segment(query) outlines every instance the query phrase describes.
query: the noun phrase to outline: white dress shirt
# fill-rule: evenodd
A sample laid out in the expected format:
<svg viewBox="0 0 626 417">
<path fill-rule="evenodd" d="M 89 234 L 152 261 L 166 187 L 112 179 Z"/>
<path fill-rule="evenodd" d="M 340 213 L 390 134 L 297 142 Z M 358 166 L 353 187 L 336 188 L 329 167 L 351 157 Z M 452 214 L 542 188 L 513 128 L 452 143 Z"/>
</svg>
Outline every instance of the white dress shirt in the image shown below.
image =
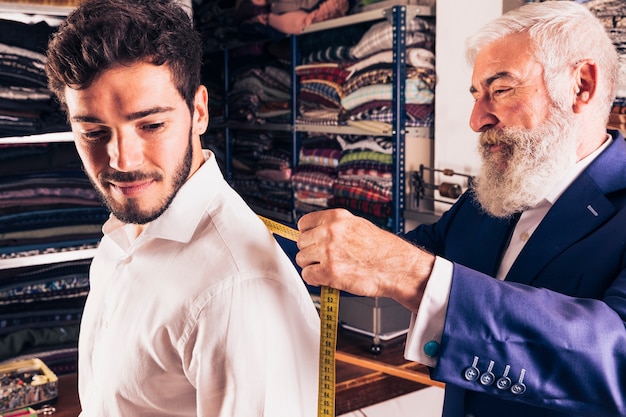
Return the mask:
<svg viewBox="0 0 626 417">
<path fill-rule="evenodd" d="M 436 257 L 435 263 L 429 279 L 426 288 L 418 313 L 412 315 L 410 326 L 405 347 L 405 359 L 414 361 L 433 367 L 437 365 L 437 355 L 429 356 L 425 354 L 424 347 L 428 342 L 433 341 L 440 343 L 448 304 L 453 272 L 453 263 L 441 257 Z M 513 231 L 509 245 L 506 249 L 496 278 L 503 281 L 511 266 L 521 251 L 553 204 L 567 188 L 583 171 L 611 142 L 609 135 L 607 140 L 594 152 L 575 164 L 552 189 L 548 190 L 544 199 L 535 207 L 522 213 Z"/>
<path fill-rule="evenodd" d="M 90 274 L 91 286 L 82 321 L 79 345 L 79 391 L 83 417 L 196 416 L 232 417 L 276 416 L 316 416 L 319 343 L 319 316 L 300 276 L 263 223 L 224 180 L 212 154 L 208 153 L 206 162 L 183 186 L 166 212 L 148 225 L 136 239 L 131 237 L 128 226 L 111 217 L 104 226 L 104 236 L 93 261 Z"/>
</svg>

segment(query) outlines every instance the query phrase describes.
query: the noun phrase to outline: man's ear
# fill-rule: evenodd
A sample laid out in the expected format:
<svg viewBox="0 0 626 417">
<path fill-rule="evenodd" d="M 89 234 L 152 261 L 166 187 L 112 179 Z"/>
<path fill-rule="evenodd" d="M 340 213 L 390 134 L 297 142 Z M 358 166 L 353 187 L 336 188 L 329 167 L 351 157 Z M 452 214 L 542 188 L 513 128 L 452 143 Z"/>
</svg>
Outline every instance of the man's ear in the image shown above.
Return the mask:
<svg viewBox="0 0 626 417">
<path fill-rule="evenodd" d="M 573 107 L 574 113 L 580 113 L 592 100 L 596 92 L 598 76 L 598 70 L 595 61 L 588 59 L 586 60 L 578 61 L 574 70 L 575 92 Z"/>
<path fill-rule="evenodd" d="M 205 86 L 201 85 L 196 92 L 194 100 L 194 110 L 192 122 L 193 124 L 193 131 L 195 134 L 202 135 L 207 130 L 209 121 L 208 96 L 208 92 Z"/>
</svg>

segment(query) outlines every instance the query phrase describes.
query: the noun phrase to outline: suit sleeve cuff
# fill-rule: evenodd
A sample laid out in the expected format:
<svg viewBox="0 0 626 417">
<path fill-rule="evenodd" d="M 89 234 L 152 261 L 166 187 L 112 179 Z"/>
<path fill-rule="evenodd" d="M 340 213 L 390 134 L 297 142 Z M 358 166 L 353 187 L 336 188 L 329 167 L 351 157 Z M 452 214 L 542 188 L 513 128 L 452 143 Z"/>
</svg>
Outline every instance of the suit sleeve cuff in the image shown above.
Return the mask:
<svg viewBox="0 0 626 417">
<path fill-rule="evenodd" d="M 453 271 L 453 263 L 441 257 L 436 257 L 433 269 L 429 278 L 423 298 L 417 313 L 412 316 L 406 343 L 404 355 L 407 360 L 418 362 L 434 368 L 437 364 L 438 350 L 442 335 L 448 303 Z"/>
</svg>

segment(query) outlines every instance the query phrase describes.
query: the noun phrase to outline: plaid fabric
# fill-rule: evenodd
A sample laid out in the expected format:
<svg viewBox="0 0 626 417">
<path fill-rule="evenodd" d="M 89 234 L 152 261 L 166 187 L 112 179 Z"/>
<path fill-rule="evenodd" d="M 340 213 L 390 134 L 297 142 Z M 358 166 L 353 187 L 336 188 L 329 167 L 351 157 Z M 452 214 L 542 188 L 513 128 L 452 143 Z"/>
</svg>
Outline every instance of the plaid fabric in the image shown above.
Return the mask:
<svg viewBox="0 0 626 417">
<path fill-rule="evenodd" d="M 303 63 L 322 62 L 343 62 L 348 61 L 353 59 L 351 52 L 351 47 L 342 45 L 340 46 L 330 46 L 325 49 L 312 52 L 306 56 L 303 57 Z"/>
<path fill-rule="evenodd" d="M 378 85 L 371 85 L 360 88 L 345 97 L 341 100 L 341 104 L 344 109 L 351 110 L 369 101 L 376 100 L 392 100 L 392 85 L 388 84 L 380 84 Z M 434 91 L 428 88 L 423 81 L 407 79 L 405 83 L 405 103 L 425 104 L 432 103 L 434 99 Z"/>
<path fill-rule="evenodd" d="M 362 178 L 354 179 L 350 179 L 338 178 L 333 185 L 333 194 L 338 197 L 342 197 L 360 200 L 366 200 L 374 202 L 390 202 L 392 194 L 391 189 L 392 185 L 391 181 L 384 181 L 379 182 Z"/>
<path fill-rule="evenodd" d="M 407 116 L 417 119 L 426 119 L 430 117 L 434 110 L 434 103 L 427 104 L 407 103 L 405 104 Z M 392 101 L 388 100 L 371 100 L 345 113 L 348 116 L 356 115 L 363 112 L 385 108 L 391 109 L 392 105 Z"/>
<path fill-rule="evenodd" d="M 385 20 L 374 25 L 365 33 L 357 44 L 350 51 L 353 58 L 359 59 L 376 53 L 382 50 L 391 49 L 393 45 L 393 28 L 391 23 Z M 407 21 L 406 28 L 406 45 L 414 47 L 423 47 L 431 50 L 434 43 L 434 36 L 428 23 L 420 17 L 416 17 Z"/>
<path fill-rule="evenodd" d="M 337 167 L 328 166 L 313 164 L 299 164 L 294 171 L 299 172 L 314 172 L 323 174 L 335 178 L 337 175 Z"/>
<path fill-rule="evenodd" d="M 431 127 L 434 122 L 433 105 L 418 105 L 410 103 L 406 105 L 407 109 L 405 122 L 407 127 Z M 389 105 L 376 108 L 372 108 L 362 111 L 351 110 L 348 114 L 350 120 L 374 120 L 391 124 L 393 120 L 394 113 L 390 102 Z M 408 108 L 411 106 L 418 106 L 413 109 L 417 112 L 417 116 Z"/>
<path fill-rule="evenodd" d="M 349 72 L 336 65 L 330 66 L 326 64 L 320 65 L 309 65 L 296 67 L 296 73 L 300 78 L 301 82 L 312 80 L 321 80 L 330 82 L 338 85 L 342 85 L 350 74 Z"/>
<path fill-rule="evenodd" d="M 299 116 L 296 120 L 296 124 L 306 124 L 326 126 L 335 126 L 339 125 L 338 113 L 337 112 L 334 118 L 324 118 L 305 116 Z"/>
<path fill-rule="evenodd" d="M 234 83 L 230 92 L 229 95 L 234 95 L 243 92 L 256 95 L 260 101 L 266 102 L 271 101 L 285 101 L 290 99 L 289 91 L 285 91 L 281 88 L 275 88 L 265 84 L 264 80 L 260 79 L 254 73 L 250 73 L 248 76 L 241 79 Z"/>
<path fill-rule="evenodd" d="M 388 164 L 382 164 L 371 161 L 365 161 L 361 160 L 341 165 L 338 166 L 337 171 L 338 177 L 345 178 L 358 177 L 379 179 L 392 179 L 392 166 Z"/>
<path fill-rule="evenodd" d="M 322 94 L 326 95 L 330 100 L 335 101 L 339 101 L 340 98 L 343 97 L 343 89 L 341 85 L 331 81 L 318 79 L 314 80 L 306 80 L 301 83 L 301 90 L 308 90 L 316 92 Z"/>
<path fill-rule="evenodd" d="M 319 193 L 307 191 L 299 191 L 295 193 L 295 200 L 298 202 L 304 203 L 321 207 L 328 207 L 328 200 L 333 197 L 332 194 L 326 193 Z"/>
<path fill-rule="evenodd" d="M 408 66 L 424 68 L 428 68 L 434 70 L 435 56 L 432 51 L 422 48 L 407 48 L 406 55 L 406 62 Z M 352 74 L 362 70 L 370 66 L 383 63 L 391 64 L 393 61 L 393 52 L 390 50 L 384 50 L 362 59 L 351 65 L 344 68 Z"/>
<path fill-rule="evenodd" d="M 337 170 L 337 174 L 339 178 L 368 178 L 373 180 L 382 179 L 392 179 L 391 167 L 380 166 L 376 166 L 372 163 L 369 164 L 373 166 L 368 167 L 363 163 L 352 166 L 339 167 Z"/>
<path fill-rule="evenodd" d="M 364 86 L 378 84 L 391 84 L 393 80 L 393 68 L 387 64 L 382 64 L 370 67 L 366 70 L 357 73 L 343 84 L 342 89 L 345 96 Z M 406 79 L 420 79 L 424 84 L 424 88 L 434 90 L 436 78 L 434 71 L 424 68 L 417 68 L 409 67 L 406 71 Z"/>
<path fill-rule="evenodd" d="M 390 203 L 381 203 L 363 200 L 360 200 L 334 196 L 328 202 L 329 207 L 339 207 L 348 209 L 351 211 L 355 211 L 375 216 L 381 218 L 387 218 L 391 216 L 392 212 L 392 207 Z"/>
<path fill-rule="evenodd" d="M 337 99 L 343 95 L 343 89 L 341 85 L 337 83 L 330 81 L 319 79 L 303 80 L 300 85 L 300 89 L 302 90 L 315 92 L 321 95 L 327 96 L 330 100 L 337 101 Z"/>
<path fill-rule="evenodd" d="M 306 105 L 311 103 L 301 103 L 300 108 L 300 115 L 296 118 L 296 123 L 308 124 L 318 124 L 337 125 L 340 117 L 340 108 L 336 107 L 331 109 L 329 108 L 311 108 Z"/>
<path fill-rule="evenodd" d="M 303 85 L 301 87 L 299 95 L 299 99 L 304 102 L 311 102 L 320 105 L 332 108 L 337 108 L 341 107 L 341 98 L 334 87 L 324 84 L 311 82 Z"/>
<path fill-rule="evenodd" d="M 288 152 L 277 149 L 271 149 L 273 150 L 260 154 L 256 166 L 257 170 L 266 169 L 285 170 L 290 168 L 290 155 Z"/>
<path fill-rule="evenodd" d="M 391 154 L 387 154 L 368 150 L 354 150 L 352 151 L 344 152 L 339 162 L 339 166 L 340 165 L 350 164 L 351 162 L 366 161 L 371 161 L 383 164 L 391 165 L 393 161 L 393 157 Z"/>
<path fill-rule="evenodd" d="M 311 164 L 325 166 L 336 167 L 338 164 L 341 157 L 341 151 L 336 149 L 325 149 L 301 149 L 300 154 L 299 165 Z"/>
<path fill-rule="evenodd" d="M 387 154 L 391 154 L 393 151 L 393 143 L 391 138 L 382 136 L 366 136 L 359 140 L 355 141 L 349 141 L 338 135 L 337 139 L 341 146 L 344 152 L 356 150 L 368 150 Z"/>
<path fill-rule="evenodd" d="M 320 192 L 332 194 L 332 188 L 335 177 L 318 172 L 297 171 L 299 172 L 294 173 L 292 177 L 292 183 L 295 191 L 305 191 Z"/>
<path fill-rule="evenodd" d="M 291 78 L 289 73 L 284 69 L 271 66 L 268 66 L 264 68 L 252 68 L 246 72 L 246 77 L 256 77 L 265 85 L 270 88 L 283 91 L 289 94 L 291 85 Z"/>
</svg>

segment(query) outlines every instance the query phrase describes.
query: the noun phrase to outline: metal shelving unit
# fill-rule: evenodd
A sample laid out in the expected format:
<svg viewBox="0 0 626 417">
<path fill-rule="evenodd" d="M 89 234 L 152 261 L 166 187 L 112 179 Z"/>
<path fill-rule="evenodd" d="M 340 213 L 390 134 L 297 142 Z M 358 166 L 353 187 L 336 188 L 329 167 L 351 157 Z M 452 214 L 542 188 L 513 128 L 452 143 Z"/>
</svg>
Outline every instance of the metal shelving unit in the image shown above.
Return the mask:
<svg viewBox="0 0 626 417">
<path fill-rule="evenodd" d="M 377 9 L 312 24 L 299 35 L 289 35 L 291 51 L 291 80 L 292 84 L 291 107 L 291 122 L 287 124 L 250 124 L 227 122 L 215 128 L 225 129 L 225 175 L 228 181 L 232 181 L 232 130 L 287 131 L 292 135 L 292 167 L 297 165 L 300 146 L 300 134 L 307 132 L 353 135 L 374 135 L 387 136 L 393 138 L 394 160 L 393 177 L 394 181 L 393 194 L 394 208 L 391 227 L 392 231 L 397 232 L 404 230 L 405 188 L 405 136 L 433 138 L 433 131 L 432 127 L 406 127 L 404 81 L 406 73 L 405 36 L 406 21 L 417 16 L 426 17 L 434 17 L 434 7 L 417 5 L 394 5 L 386 8 Z M 358 124 L 333 126 L 298 123 L 297 118 L 297 78 L 295 69 L 300 59 L 298 43 L 299 38 L 320 31 L 343 28 L 352 25 L 370 22 L 374 23 L 388 19 L 394 29 L 393 34 L 393 59 L 394 76 L 392 81 L 394 117 L 391 126 L 383 129 L 374 129 L 360 128 Z M 229 47 L 224 50 L 224 74 L 229 74 Z M 228 77 L 224 76 L 224 91 L 228 92 L 230 87 Z M 228 121 L 228 105 L 225 103 L 224 116 Z M 241 46 L 237 44 L 232 47 Z"/>
</svg>

